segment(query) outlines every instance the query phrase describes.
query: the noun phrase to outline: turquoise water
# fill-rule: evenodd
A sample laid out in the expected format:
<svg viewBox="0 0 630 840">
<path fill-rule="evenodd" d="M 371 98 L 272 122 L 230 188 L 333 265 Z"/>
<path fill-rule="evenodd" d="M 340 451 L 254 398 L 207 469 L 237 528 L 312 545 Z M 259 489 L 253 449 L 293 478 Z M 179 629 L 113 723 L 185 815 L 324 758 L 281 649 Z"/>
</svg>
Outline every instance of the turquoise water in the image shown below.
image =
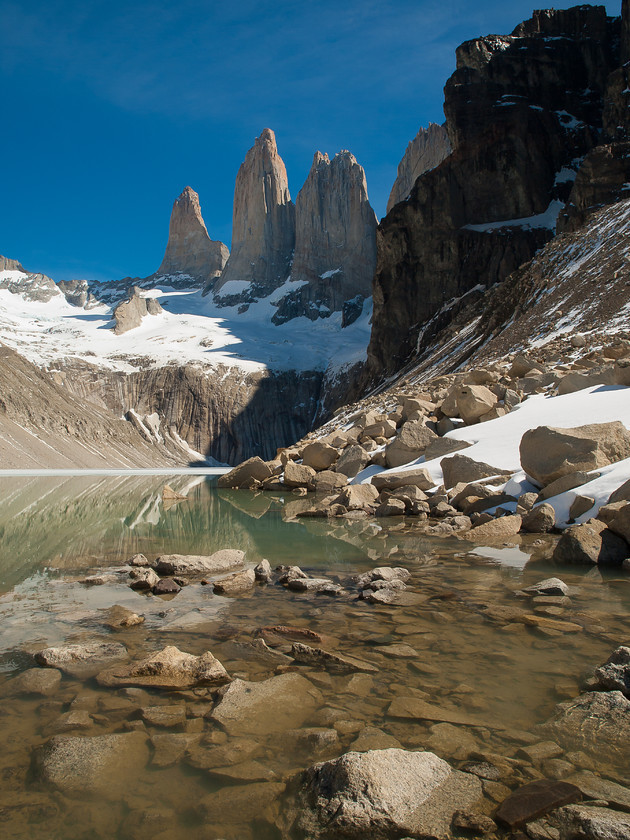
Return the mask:
<svg viewBox="0 0 630 840">
<path fill-rule="evenodd" d="M 424 536 L 415 521 L 340 521 L 292 519 L 304 502 L 296 497 L 217 490 L 213 480 L 189 475 L 166 479 L 189 498 L 169 507 L 160 499 L 164 476 L 0 477 L 0 776 L 0 830 L 6 838 L 143 838 L 218 840 L 281 837 L 274 825 L 284 806 L 280 791 L 285 780 L 303 767 L 351 749 L 399 744 L 407 749 L 431 748 L 455 765 L 475 749 L 513 757 L 526 736 L 550 714 L 556 703 L 578 693 L 578 682 L 606 658 L 614 647 L 630 640 L 630 589 L 627 579 L 590 570 L 555 569 L 543 560 L 550 548 L 530 539 L 518 549 L 474 549 L 468 542 Z M 15 694 L 11 681 L 33 665 L 32 653 L 50 645 L 96 640 L 121 641 L 136 660 L 171 644 L 195 655 L 210 649 L 233 676 L 256 681 L 293 671 L 305 677 L 321 694 L 319 706 L 296 725 L 294 711 L 277 708 L 254 734 L 228 734 L 208 716 L 216 700 L 211 690 L 168 692 L 101 689 L 92 678 L 65 678 L 49 697 Z M 348 585 L 343 597 L 292 593 L 279 586 L 259 587 L 233 599 L 212 594 L 212 587 L 193 582 L 174 597 L 153 597 L 131 591 L 119 569 L 134 554 L 210 553 L 224 547 L 245 550 L 248 567 L 267 557 L 272 565 L 294 565 Z M 98 791 L 69 792 L 43 783 L 33 760 L 40 746 L 57 733 L 86 737 L 138 733 L 134 770 L 122 789 L 117 778 Z M 313 667 L 269 662 L 252 646 L 261 627 L 279 624 L 297 626 L 321 634 L 325 648 L 358 657 L 377 667 L 373 674 L 337 675 Z M 488 607 L 523 608 L 513 591 L 552 574 L 559 575 L 573 588 L 571 606 L 560 610 L 557 619 L 579 626 L 579 632 L 538 632 L 518 622 L 488 617 Z M 420 596 L 412 607 L 372 606 L 357 599 L 349 577 L 378 565 L 405 566 L 412 572 L 411 591 Z M 394 718 L 387 713 L 393 699 L 415 697 L 470 720 L 455 725 L 457 738 L 438 721 Z M 156 763 L 159 735 L 189 736 L 189 749 L 166 767 Z M 106 625 L 108 609 L 116 603 L 146 617 L 143 624 L 114 634 Z M 163 705 L 182 706 L 182 720 L 170 727 L 159 726 L 143 709 Z M 194 745 L 226 747 L 217 766 L 199 767 L 189 752 Z M 329 733 L 328 747 L 317 749 L 298 734 L 314 727 Z M 64 729 L 65 714 L 76 709 L 87 711 L 79 728 Z M 95 572 L 110 576 L 103 585 L 88 587 L 80 580 Z M 618 768 L 600 767 L 601 771 L 622 781 Z M 265 803 L 251 812 L 258 796 Z"/>
</svg>

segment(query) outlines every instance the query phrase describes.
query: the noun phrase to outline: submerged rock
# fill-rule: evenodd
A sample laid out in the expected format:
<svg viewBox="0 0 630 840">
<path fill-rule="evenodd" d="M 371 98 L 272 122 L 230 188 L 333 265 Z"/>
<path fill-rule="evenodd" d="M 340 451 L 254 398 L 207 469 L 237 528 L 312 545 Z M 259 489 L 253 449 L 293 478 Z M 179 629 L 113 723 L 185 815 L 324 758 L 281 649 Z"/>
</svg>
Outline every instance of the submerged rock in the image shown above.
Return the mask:
<svg viewBox="0 0 630 840">
<path fill-rule="evenodd" d="M 574 785 L 561 781 L 554 781 L 543 779 L 522 786 L 512 793 L 507 799 L 502 802 L 495 815 L 496 821 L 511 829 L 516 829 L 559 807 L 582 800 L 582 794 L 579 788 Z"/>
<path fill-rule="evenodd" d="M 296 661 L 325 668 L 335 673 L 350 673 L 355 672 L 376 673 L 379 669 L 373 664 L 348 656 L 325 650 L 321 648 L 314 648 L 302 643 L 297 642 L 292 645 L 292 655 Z"/>
<path fill-rule="evenodd" d="M 43 696 L 49 696 L 55 693 L 58 689 L 60 685 L 62 676 L 60 670 L 49 668 L 32 668 L 23 672 L 11 680 L 7 685 L 7 690 L 9 695 L 18 694 L 33 694 Z"/>
<path fill-rule="evenodd" d="M 200 656 L 195 656 L 184 652 L 173 646 L 169 646 L 139 662 L 124 666 L 112 668 L 99 674 L 98 679 L 99 684 L 107 687 L 134 686 L 171 689 L 172 688 L 190 688 L 197 685 L 215 685 L 223 683 L 231 679 L 223 666 L 209 650 Z"/>
<path fill-rule="evenodd" d="M 128 658 L 128 653 L 126 647 L 120 643 L 110 642 L 94 642 L 82 644 L 76 644 L 44 649 L 35 654 L 35 659 L 38 664 L 48 667 L 57 668 L 63 672 L 79 678 L 86 678 L 95 674 L 114 661 Z"/>
<path fill-rule="evenodd" d="M 481 783 L 478 778 L 452 769 L 446 762 L 430 752 L 412 752 L 393 748 L 364 752 L 350 752 L 336 759 L 315 765 L 301 774 L 295 782 L 294 807 L 291 815 L 294 828 L 313 840 L 334 840 L 338 837 L 377 840 L 388 840 L 408 835 L 450 838 L 450 825 L 456 809 L 476 806 L 483 797 Z"/>
</svg>

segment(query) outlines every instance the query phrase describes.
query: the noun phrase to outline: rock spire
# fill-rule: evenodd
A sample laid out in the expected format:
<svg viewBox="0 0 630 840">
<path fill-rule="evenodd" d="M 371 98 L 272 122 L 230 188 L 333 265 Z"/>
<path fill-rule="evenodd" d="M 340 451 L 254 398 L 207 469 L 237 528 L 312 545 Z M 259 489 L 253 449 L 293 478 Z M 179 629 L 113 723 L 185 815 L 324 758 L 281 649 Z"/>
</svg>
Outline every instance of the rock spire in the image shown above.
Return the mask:
<svg viewBox="0 0 630 840">
<path fill-rule="evenodd" d="M 170 220 L 168 242 L 163 260 L 156 275 L 186 274 L 196 279 L 211 282 L 221 274 L 229 255 L 227 247 L 221 242 L 210 239 L 202 216 L 198 194 L 188 185 L 174 203 Z"/>
<path fill-rule="evenodd" d="M 369 203 L 365 173 L 350 151 L 340 151 L 331 161 L 327 155 L 316 151 L 310 172 L 296 199 L 296 223 L 295 254 L 291 274 L 291 281 L 301 282 L 301 286 L 283 300 L 274 319 L 277 323 L 300 314 L 315 318 L 328 315 L 333 311 L 341 311 L 349 300 L 356 301 L 360 313 L 363 299 L 371 295 L 372 280 L 376 263 L 376 217 Z"/>
<path fill-rule="evenodd" d="M 290 197 L 286 168 L 278 153 L 274 131 L 265 128 L 247 154 L 237 174 L 234 198 L 232 248 L 230 258 L 214 290 L 227 297 L 242 296 L 244 300 L 267 295 L 288 278 L 295 238 L 295 208 Z"/>
<path fill-rule="evenodd" d="M 407 198 L 417 178 L 424 173 L 437 167 L 451 152 L 451 146 L 445 126 L 429 123 L 427 130 L 421 127 L 416 136 L 408 145 L 404 155 L 398 166 L 397 176 L 391 191 L 387 205 L 387 214 L 398 203 Z"/>
</svg>

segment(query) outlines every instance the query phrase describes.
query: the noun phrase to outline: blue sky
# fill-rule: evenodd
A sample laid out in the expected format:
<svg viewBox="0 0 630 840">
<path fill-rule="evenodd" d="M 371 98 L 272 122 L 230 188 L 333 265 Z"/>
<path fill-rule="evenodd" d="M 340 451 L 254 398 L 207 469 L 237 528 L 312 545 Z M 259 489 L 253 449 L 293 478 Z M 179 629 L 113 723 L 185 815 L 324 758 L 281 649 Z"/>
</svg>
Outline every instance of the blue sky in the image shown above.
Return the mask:
<svg viewBox="0 0 630 840">
<path fill-rule="evenodd" d="M 114 279 L 151 274 L 159 265 L 165 248 L 172 202 L 188 183 L 199 192 L 204 217 L 211 237 L 230 244 L 234 177 L 247 150 L 264 127 L 274 128 L 294 199 L 309 171 L 314 151 L 351 150 L 366 170 L 371 201 L 380 219 L 403 151 L 420 126 L 442 121 L 442 87 L 455 66 L 454 49 L 461 41 L 489 33 L 507 33 L 532 13 L 532 0 L 477 0 L 348 0 L 343 4 L 326 0 L 235 0 L 226 4 L 205 0 L 119 2 L 115 0 L 0 0 L 0 85 L 3 107 L 0 254 L 21 260 L 29 270 L 45 272 L 55 279 Z M 619 14 L 620 1 L 606 4 L 609 14 Z"/>
</svg>

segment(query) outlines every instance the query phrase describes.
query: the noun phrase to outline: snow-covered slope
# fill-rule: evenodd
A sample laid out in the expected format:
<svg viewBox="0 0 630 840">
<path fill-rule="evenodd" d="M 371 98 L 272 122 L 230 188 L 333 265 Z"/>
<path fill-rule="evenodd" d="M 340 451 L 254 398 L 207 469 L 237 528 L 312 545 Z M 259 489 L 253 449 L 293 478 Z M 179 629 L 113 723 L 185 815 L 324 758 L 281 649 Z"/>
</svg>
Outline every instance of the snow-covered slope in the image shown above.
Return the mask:
<svg viewBox="0 0 630 840">
<path fill-rule="evenodd" d="M 121 335 L 114 335 L 113 309 L 126 295 L 120 284 L 96 284 L 89 289 L 95 297 L 83 308 L 72 305 L 49 278 L 18 271 L 0 271 L 0 341 L 15 349 L 35 364 L 53 368 L 59 360 L 80 359 L 103 368 L 125 372 L 170 364 L 199 364 L 210 367 L 236 367 L 247 372 L 269 370 L 325 370 L 332 361 L 336 367 L 362 359 L 369 339 L 370 302 L 365 302 L 362 316 L 342 330 L 340 312 L 314 322 L 304 317 L 279 325 L 273 325 L 274 303 L 288 291 L 282 287 L 269 297 L 240 312 L 238 307 L 218 307 L 211 296 L 204 297 L 192 279 L 189 288 L 184 287 L 181 276 L 152 278 L 143 294 L 158 299 L 165 311 L 145 318 L 140 326 Z"/>
</svg>

